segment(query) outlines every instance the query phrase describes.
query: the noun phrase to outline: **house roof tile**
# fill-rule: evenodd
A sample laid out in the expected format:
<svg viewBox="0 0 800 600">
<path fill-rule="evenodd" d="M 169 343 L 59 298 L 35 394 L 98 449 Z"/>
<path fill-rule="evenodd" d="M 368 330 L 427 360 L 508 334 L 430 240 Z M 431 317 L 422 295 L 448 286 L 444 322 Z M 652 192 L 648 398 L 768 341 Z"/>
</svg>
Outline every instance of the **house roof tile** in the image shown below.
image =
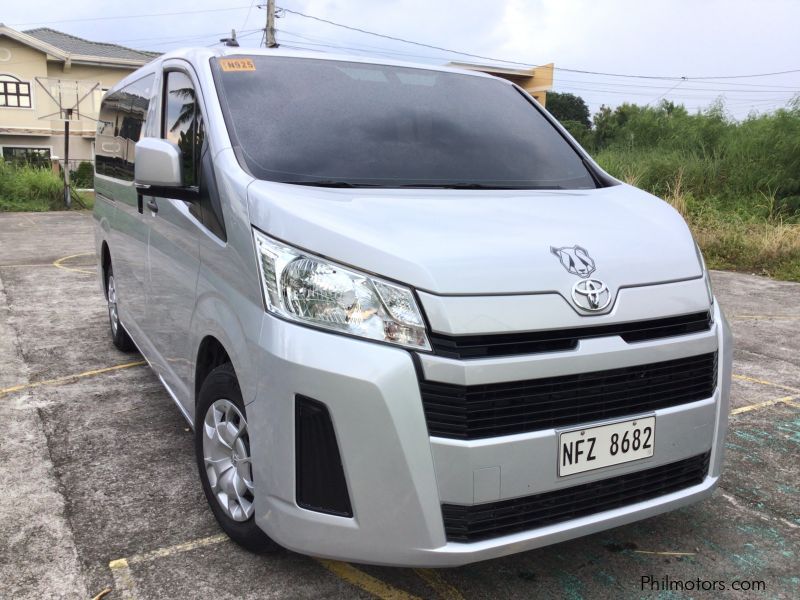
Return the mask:
<svg viewBox="0 0 800 600">
<path fill-rule="evenodd" d="M 115 44 L 100 42 L 95 42 L 48 28 L 38 28 L 25 31 L 24 33 L 71 54 L 75 54 L 114 59 L 140 60 L 148 61 L 160 55 L 160 53 L 133 49 Z"/>
</svg>

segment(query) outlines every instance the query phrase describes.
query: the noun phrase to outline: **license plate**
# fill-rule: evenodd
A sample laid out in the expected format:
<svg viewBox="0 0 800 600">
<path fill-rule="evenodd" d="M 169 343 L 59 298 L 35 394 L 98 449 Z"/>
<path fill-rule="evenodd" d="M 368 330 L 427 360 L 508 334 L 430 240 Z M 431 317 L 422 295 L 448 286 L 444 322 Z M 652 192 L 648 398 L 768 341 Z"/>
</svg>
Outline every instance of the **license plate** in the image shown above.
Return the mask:
<svg viewBox="0 0 800 600">
<path fill-rule="evenodd" d="M 559 476 L 565 476 L 650 457 L 654 454 L 655 434 L 655 417 L 646 417 L 612 424 L 565 432 L 559 434 L 558 465 Z"/>
</svg>

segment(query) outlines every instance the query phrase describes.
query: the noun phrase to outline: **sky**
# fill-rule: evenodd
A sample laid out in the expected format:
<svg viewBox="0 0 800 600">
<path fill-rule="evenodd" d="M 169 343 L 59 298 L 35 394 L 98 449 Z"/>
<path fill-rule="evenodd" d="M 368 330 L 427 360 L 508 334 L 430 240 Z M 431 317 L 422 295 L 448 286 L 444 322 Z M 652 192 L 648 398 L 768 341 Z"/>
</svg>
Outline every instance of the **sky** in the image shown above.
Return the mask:
<svg viewBox="0 0 800 600">
<path fill-rule="evenodd" d="M 581 95 L 593 113 L 603 104 L 613 107 L 623 102 L 654 105 L 664 99 L 683 104 L 692 112 L 722 98 L 731 117 L 741 119 L 754 111 L 765 112 L 782 107 L 800 92 L 800 3 L 796 0 L 638 0 L 382 0 L 277 0 L 277 5 L 286 9 L 276 21 L 277 39 L 282 46 L 329 52 L 389 57 L 402 60 L 439 64 L 455 61 L 516 66 L 556 63 L 554 90 Z M 266 12 L 258 7 L 267 0 L 152 0 L 71 0 L 60 4 L 48 0 L 8 1 L 0 11 L 0 22 L 20 30 L 46 26 L 91 40 L 112 42 L 140 49 L 163 51 L 186 46 L 212 46 L 236 28 L 242 47 L 257 47 L 261 42 Z M 491 61 L 414 45 L 342 28 L 293 13 L 289 10 L 381 34 L 495 59 Z M 762 74 L 796 70 L 784 75 L 733 78 L 729 76 Z M 593 71 L 602 75 L 573 71 Z"/>
</svg>

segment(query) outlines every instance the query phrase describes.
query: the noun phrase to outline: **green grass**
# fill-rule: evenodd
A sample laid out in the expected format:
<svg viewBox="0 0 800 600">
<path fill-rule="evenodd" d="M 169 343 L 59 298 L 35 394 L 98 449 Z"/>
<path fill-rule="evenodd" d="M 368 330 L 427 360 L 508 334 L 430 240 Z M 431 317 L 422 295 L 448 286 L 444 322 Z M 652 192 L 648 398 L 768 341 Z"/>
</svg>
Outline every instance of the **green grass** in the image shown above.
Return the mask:
<svg viewBox="0 0 800 600">
<path fill-rule="evenodd" d="M 774 196 L 764 195 L 747 197 L 713 196 L 698 197 L 686 190 L 680 166 L 675 168 L 677 172 L 672 181 L 666 181 L 664 191 L 657 194 L 679 211 L 690 227 L 703 253 L 709 268 L 747 272 L 779 279 L 800 282 L 800 213 L 791 211 Z M 626 171 L 615 173 L 618 177 L 633 185 L 643 187 L 636 171 L 628 167 Z"/>
<path fill-rule="evenodd" d="M 48 168 L 40 168 L 24 165 L 18 165 L 0 161 L 0 212 L 19 211 L 31 211 L 38 212 L 65 209 L 63 198 L 63 181 L 60 176 L 54 173 Z M 77 194 L 79 200 L 90 209 L 93 207 L 94 193 L 82 192 Z M 73 208 L 82 208 L 80 202 L 73 202 Z"/>
<path fill-rule="evenodd" d="M 614 111 L 602 110 L 596 116 L 593 130 L 584 134 L 584 144 L 594 148 L 593 154 L 601 166 L 617 178 L 648 191 L 670 202 L 687 220 L 711 268 L 745 271 L 800 282 L 800 102 L 771 114 L 753 115 L 743 121 L 728 119 L 721 104 L 691 116 L 684 108 L 664 103 L 658 108 L 623 105 Z"/>
</svg>

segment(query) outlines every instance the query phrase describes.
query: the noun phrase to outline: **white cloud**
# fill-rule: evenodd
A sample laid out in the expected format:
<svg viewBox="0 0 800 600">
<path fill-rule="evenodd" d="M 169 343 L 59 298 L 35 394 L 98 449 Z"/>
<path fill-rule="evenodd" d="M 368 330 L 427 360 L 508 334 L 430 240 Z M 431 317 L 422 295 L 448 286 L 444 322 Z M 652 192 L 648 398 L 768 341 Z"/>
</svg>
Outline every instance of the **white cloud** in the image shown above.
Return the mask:
<svg viewBox="0 0 800 600">
<path fill-rule="evenodd" d="M 555 62 L 556 66 L 607 72 L 665 75 L 722 75 L 783 70 L 800 67 L 800 37 L 796 32 L 800 17 L 800 4 L 791 0 L 733 1 L 715 0 L 536 0 L 456 1 L 278 0 L 279 5 L 361 28 L 481 55 L 533 63 Z M 94 40 L 115 42 L 146 49 L 166 50 L 184 45 L 210 45 L 233 28 L 242 28 L 250 0 L 180 0 L 166 4 L 155 0 L 141 0 L 136 3 L 102 0 L 74 0 L 68 3 L 29 0 L 4 5 L 2 19 L 7 24 L 138 14 L 240 7 L 235 10 L 164 17 L 54 23 L 47 26 Z M 394 52 L 393 57 L 436 62 L 466 58 L 353 32 L 289 14 L 277 21 L 279 42 L 333 52 L 329 46 L 356 48 L 374 52 Z M 730 81 L 749 85 L 724 85 L 720 82 L 683 84 L 667 96 L 692 108 L 709 104 L 720 89 L 741 90 L 725 94 L 731 111 L 742 117 L 750 107 L 774 108 L 800 88 L 800 73 L 789 76 Z M 655 100 L 675 83 L 655 80 L 627 80 L 555 71 L 557 87 L 583 95 L 593 108 L 626 100 L 642 103 Z M 245 30 L 263 27 L 264 11 L 252 8 Z M 256 32 L 242 39 L 243 46 L 257 46 L 261 34 Z"/>
</svg>

